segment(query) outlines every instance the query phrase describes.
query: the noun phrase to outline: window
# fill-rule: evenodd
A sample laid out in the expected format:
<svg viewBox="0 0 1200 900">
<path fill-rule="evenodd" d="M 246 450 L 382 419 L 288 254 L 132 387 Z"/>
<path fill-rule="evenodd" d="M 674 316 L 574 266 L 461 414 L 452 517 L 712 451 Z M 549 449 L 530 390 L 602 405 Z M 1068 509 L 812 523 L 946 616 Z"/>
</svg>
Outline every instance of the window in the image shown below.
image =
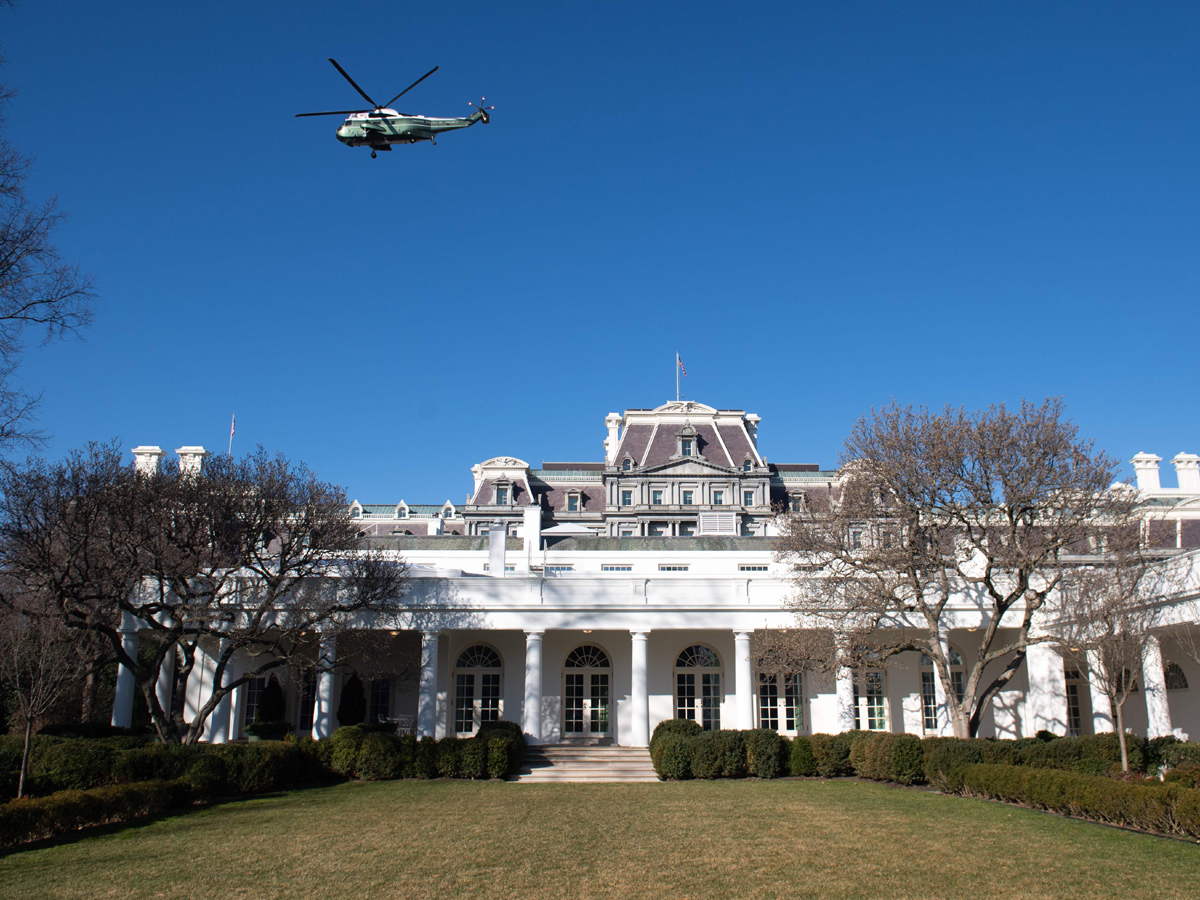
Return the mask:
<svg viewBox="0 0 1200 900">
<path fill-rule="evenodd" d="M 351 514 L 352 518 L 362 518 L 362 509 L 358 507 L 354 507 Z"/>
<path fill-rule="evenodd" d="M 611 661 L 604 650 L 594 645 L 583 645 L 570 652 L 564 661 L 563 708 L 563 734 L 585 737 L 610 734 L 610 701 Z"/>
<path fill-rule="evenodd" d="M 720 490 L 713 490 L 713 505 L 717 506 L 724 505 L 724 491 Z"/>
<path fill-rule="evenodd" d="M 316 673 L 309 673 L 298 686 L 298 731 L 302 736 L 311 733 L 314 716 L 314 707 L 316 692 Z"/>
<path fill-rule="evenodd" d="M 620 528 L 620 537 L 635 537 L 635 531 L 631 528 Z"/>
<path fill-rule="evenodd" d="M 689 565 L 669 564 L 660 564 L 658 567 L 658 571 L 663 572 L 685 572 L 689 571 Z"/>
<path fill-rule="evenodd" d="M 693 440 L 690 438 L 682 438 L 680 442 L 680 450 L 681 456 L 687 457 L 691 457 L 692 455 Z"/>
<path fill-rule="evenodd" d="M 1167 661 L 1164 666 L 1164 672 L 1165 686 L 1167 690 L 1185 690 L 1189 688 L 1189 684 L 1185 673 L 1180 665 L 1172 661 Z"/>
<path fill-rule="evenodd" d="M 502 664 L 499 654 L 493 649 L 485 645 L 474 645 L 463 651 L 456 662 L 455 673 L 455 692 L 454 725 L 456 734 L 472 734 L 477 732 L 481 724 L 500 720 L 502 712 L 501 686 Z"/>
<path fill-rule="evenodd" d="M 628 506 L 632 505 L 632 490 L 622 490 L 620 495 L 621 499 L 620 504 L 622 506 Z"/>
<path fill-rule="evenodd" d="M 667 527 L 665 523 L 650 523 L 648 527 L 648 536 L 658 536 L 660 537 L 666 535 Z"/>
<path fill-rule="evenodd" d="M 920 668 L 923 729 L 928 733 L 936 733 L 938 729 L 938 716 L 936 694 L 936 674 L 932 659 L 923 653 L 920 658 Z M 951 680 L 959 703 L 963 702 L 965 681 L 965 667 L 960 653 L 953 647 L 949 647 L 948 659 Z"/>
<path fill-rule="evenodd" d="M 855 673 L 854 686 L 855 730 L 887 731 L 887 722 L 886 697 L 883 672 L 875 669 Z"/>
<path fill-rule="evenodd" d="M 752 460 L 748 458 L 743 461 L 742 468 L 742 472 L 750 472 L 752 468 Z"/>
<path fill-rule="evenodd" d="M 605 564 L 601 566 L 601 572 L 628 572 L 632 571 L 632 565 L 610 564 Z"/>
<path fill-rule="evenodd" d="M 802 493 L 790 494 L 788 498 L 789 510 L 792 512 L 804 512 L 806 505 L 806 495 Z"/>
<path fill-rule="evenodd" d="M 738 568 L 739 572 L 769 572 L 769 566 L 764 564 L 739 564 Z"/>
<path fill-rule="evenodd" d="M 1067 737 L 1078 737 L 1082 735 L 1082 716 L 1080 698 L 1081 674 L 1076 670 L 1066 670 L 1065 675 L 1065 680 L 1067 715 Z"/>
<path fill-rule="evenodd" d="M 578 493 L 572 493 L 567 495 L 567 511 L 572 512 L 579 512 L 580 498 Z"/>
<path fill-rule="evenodd" d="M 244 723 L 254 723 L 263 691 L 266 685 L 266 678 L 251 678 L 246 684 L 244 711 Z"/>
<path fill-rule="evenodd" d="M 553 577 L 567 573 L 574 572 L 574 568 L 573 565 L 546 565 L 544 568 L 544 572 L 546 576 Z"/>
<path fill-rule="evenodd" d="M 682 491 L 682 504 L 687 506 L 693 505 L 693 491 L 689 490 Z"/>
<path fill-rule="evenodd" d="M 662 505 L 663 501 L 663 490 L 652 490 L 652 505 Z"/>
<path fill-rule="evenodd" d="M 622 471 L 627 472 L 631 471 L 633 466 L 633 462 L 630 458 L 626 457 L 622 463 Z"/>
<path fill-rule="evenodd" d="M 721 676 L 721 666 L 718 656 L 711 648 L 701 645 L 694 645 L 685 649 L 678 657 L 675 664 L 676 684 L 676 718 L 698 721 L 704 730 L 720 730 Z"/>
<path fill-rule="evenodd" d="M 799 733 L 805 729 L 804 719 L 802 678 L 800 674 L 770 675 L 759 673 L 759 715 L 760 727 L 786 733 Z"/>
<path fill-rule="evenodd" d="M 861 550 L 863 543 L 863 532 L 861 528 L 851 528 L 849 532 L 849 545 L 851 550 Z"/>
<path fill-rule="evenodd" d="M 497 487 L 495 490 L 495 505 L 507 505 L 508 503 L 509 492 L 507 487 Z"/>
<path fill-rule="evenodd" d="M 504 572 L 515 572 L 515 565 L 504 565 Z M 484 563 L 484 570 L 485 572 L 489 571 L 490 567 L 490 563 Z"/>
<path fill-rule="evenodd" d="M 754 491 L 750 490 L 745 490 L 743 493 L 743 506 L 754 506 Z"/>
<path fill-rule="evenodd" d="M 371 680 L 370 689 L 368 723 L 379 724 L 386 722 L 390 715 L 391 681 L 387 678 L 380 678 Z"/>
<path fill-rule="evenodd" d="M 695 523 L 680 523 L 679 528 L 679 536 L 694 536 L 696 527 Z"/>
</svg>

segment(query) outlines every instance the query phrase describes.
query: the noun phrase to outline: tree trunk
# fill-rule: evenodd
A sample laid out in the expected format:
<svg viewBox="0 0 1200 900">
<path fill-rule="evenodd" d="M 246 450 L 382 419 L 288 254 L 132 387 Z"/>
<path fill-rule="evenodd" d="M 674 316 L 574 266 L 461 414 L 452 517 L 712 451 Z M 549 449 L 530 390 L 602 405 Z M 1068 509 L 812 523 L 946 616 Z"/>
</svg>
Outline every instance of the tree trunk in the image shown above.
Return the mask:
<svg viewBox="0 0 1200 900">
<path fill-rule="evenodd" d="M 89 671 L 85 677 L 82 691 L 80 720 L 81 724 L 87 724 L 91 722 L 92 715 L 94 707 L 96 687 L 96 676 L 94 671 Z"/>
<path fill-rule="evenodd" d="M 33 724 L 33 717 L 26 717 L 26 722 L 23 751 L 20 770 L 17 794 L 18 799 L 24 796 L 24 789 L 28 771 L 29 761 L 31 750 L 31 740 Z"/>
<path fill-rule="evenodd" d="M 1122 772 L 1128 775 L 1129 769 L 1127 748 L 1125 731 L 1123 723 L 1123 708 L 1124 700 L 1118 703 L 1114 703 L 1116 714 L 1118 739 L 1121 753 Z"/>
</svg>

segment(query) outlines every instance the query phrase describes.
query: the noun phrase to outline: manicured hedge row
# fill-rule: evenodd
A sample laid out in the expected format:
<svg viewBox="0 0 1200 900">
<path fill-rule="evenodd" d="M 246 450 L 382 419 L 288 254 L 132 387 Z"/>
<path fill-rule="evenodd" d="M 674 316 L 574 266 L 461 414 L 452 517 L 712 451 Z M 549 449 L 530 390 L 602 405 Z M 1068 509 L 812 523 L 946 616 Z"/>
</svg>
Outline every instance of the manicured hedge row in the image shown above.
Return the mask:
<svg viewBox="0 0 1200 900">
<path fill-rule="evenodd" d="M 107 786 L 88 790 L 65 790 L 43 798 L 25 798 L 0 805 L 0 846 L 9 846 L 63 834 L 88 826 L 127 822 L 191 803 L 190 785 L 184 779 L 174 781 L 156 781 Z"/>
<path fill-rule="evenodd" d="M 1177 834 L 1200 839 L 1200 792 L 1172 784 L 1136 783 L 1060 770 L 1042 769 L 1026 766 L 976 764 L 963 768 L 959 793 L 1015 803 L 1101 822 L 1165 834 Z"/>
</svg>

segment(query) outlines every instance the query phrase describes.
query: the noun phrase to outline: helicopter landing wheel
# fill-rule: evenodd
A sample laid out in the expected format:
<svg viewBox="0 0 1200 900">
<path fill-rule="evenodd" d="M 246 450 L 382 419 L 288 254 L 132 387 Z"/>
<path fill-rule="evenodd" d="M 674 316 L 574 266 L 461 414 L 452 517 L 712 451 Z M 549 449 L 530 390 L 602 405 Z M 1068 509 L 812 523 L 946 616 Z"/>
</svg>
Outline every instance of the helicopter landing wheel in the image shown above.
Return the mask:
<svg viewBox="0 0 1200 900">
<path fill-rule="evenodd" d="M 371 158 L 376 160 L 377 156 L 377 155 L 376 151 L 372 150 L 371 153 Z"/>
</svg>

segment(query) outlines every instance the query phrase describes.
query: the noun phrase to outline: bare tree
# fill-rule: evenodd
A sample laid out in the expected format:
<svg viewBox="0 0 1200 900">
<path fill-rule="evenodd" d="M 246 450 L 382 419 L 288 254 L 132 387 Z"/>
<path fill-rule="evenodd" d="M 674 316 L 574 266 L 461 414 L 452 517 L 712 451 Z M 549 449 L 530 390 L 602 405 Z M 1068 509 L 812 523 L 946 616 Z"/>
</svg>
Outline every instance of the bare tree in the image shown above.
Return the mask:
<svg viewBox="0 0 1200 900">
<path fill-rule="evenodd" d="M 841 640 L 825 643 L 834 665 L 878 666 L 899 653 L 913 651 L 927 655 L 944 690 L 949 722 L 957 736 L 974 736 L 992 699 L 1016 675 L 1030 645 L 1054 639 L 1035 631 L 1035 620 L 1062 578 L 1071 554 L 1087 550 L 1098 522 L 1125 521 L 1131 510 L 1130 491 L 1111 491 L 1117 462 L 1078 437 L 1077 427 L 1064 418 L 1062 401 L 1050 398 L 1040 405 L 1024 402 L 1016 412 L 1002 405 L 975 412 L 946 407 L 941 413 L 895 404 L 860 418 L 844 445 L 840 488 L 832 497 L 782 517 L 776 557 L 792 566 L 794 587 L 792 601 L 801 629 L 830 628 Z M 973 658 L 967 658 L 961 687 L 952 677 L 947 634 L 964 606 L 981 621 L 981 639 Z M 799 648 L 797 664 L 812 656 L 812 641 Z"/>
<path fill-rule="evenodd" d="M 41 445 L 43 434 L 31 423 L 40 397 L 28 393 L 17 384 L 16 374 L 30 336 L 47 342 L 75 334 L 92 321 L 94 294 L 92 281 L 73 265 L 64 263 L 53 241 L 53 232 L 65 217 L 57 210 L 55 198 L 36 204 L 25 195 L 24 186 L 31 160 L 21 154 L 4 135 L 4 112 L 14 92 L 0 84 L 0 454 L 6 454 L 17 448 Z"/>
<path fill-rule="evenodd" d="M 1053 611 L 1053 628 L 1067 656 L 1073 659 L 1090 684 L 1104 693 L 1114 711 L 1123 771 L 1129 771 L 1124 719 L 1124 705 L 1143 680 L 1143 661 L 1154 627 L 1162 622 L 1162 609 L 1155 603 L 1164 570 L 1143 548 L 1137 529 L 1125 529 L 1107 535 L 1106 545 L 1094 564 L 1080 565 L 1067 572 L 1052 603 Z"/>
<path fill-rule="evenodd" d="M 408 567 L 397 555 L 364 549 L 342 488 L 321 481 L 304 466 L 260 450 L 240 460 L 216 456 L 200 474 L 173 463 L 148 474 L 123 464 L 117 448 L 94 446 L 55 465 L 36 462 L 0 477 L 0 548 L 12 574 L 27 588 L 51 596 L 69 626 L 101 634 L 116 659 L 134 675 L 161 741 L 197 742 L 213 712 L 238 685 L 311 656 L 317 634 L 332 634 L 361 625 L 368 616 L 384 628 L 403 607 Z M 176 692 L 184 685 L 202 655 L 212 657 L 214 690 L 189 722 L 178 711 L 163 708 L 155 691 L 160 669 L 177 661 Z M 121 638 L 132 627 L 153 641 L 154 653 L 129 654 Z M 226 676 L 236 655 L 249 662 L 234 679 Z"/>
<path fill-rule="evenodd" d="M 73 642 L 74 635 L 65 626 L 56 609 L 48 607 L 37 598 L 11 590 L 15 585 L 7 584 L 0 608 L 0 680 L 6 684 L 13 699 L 24 731 L 24 739 L 17 793 L 18 798 L 24 796 L 33 732 L 36 723 L 53 710 L 63 696 L 77 684 L 82 673 Z"/>
</svg>

